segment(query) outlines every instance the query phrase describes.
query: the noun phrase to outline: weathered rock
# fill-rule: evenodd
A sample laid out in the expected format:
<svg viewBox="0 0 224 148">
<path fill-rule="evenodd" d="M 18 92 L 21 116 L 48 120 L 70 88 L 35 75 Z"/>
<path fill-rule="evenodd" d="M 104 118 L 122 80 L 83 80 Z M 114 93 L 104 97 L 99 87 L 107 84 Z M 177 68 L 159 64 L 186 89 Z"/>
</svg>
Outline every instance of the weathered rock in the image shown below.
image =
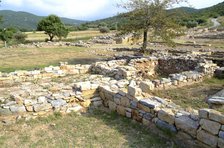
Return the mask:
<svg viewBox="0 0 224 148">
<path fill-rule="evenodd" d="M 175 119 L 175 115 L 171 109 L 163 109 L 159 111 L 158 114 L 158 118 L 172 125 L 173 123 L 174 125 Z"/>
<path fill-rule="evenodd" d="M 139 104 L 148 108 L 153 109 L 157 107 L 160 107 L 161 105 L 162 104 L 158 102 L 150 99 L 143 99 L 139 101 Z"/>
<path fill-rule="evenodd" d="M 199 130 L 201 131 L 198 131 L 197 135 L 197 139 L 202 142 L 209 145 L 210 146 L 215 148 L 217 146 L 218 142 L 218 137 L 215 136 L 210 134 L 207 132 L 203 130 Z"/>
<path fill-rule="evenodd" d="M 214 120 L 212 121 L 216 121 L 222 124 L 224 124 L 224 115 L 219 112 L 214 110 L 210 110 L 209 115 L 209 119 Z"/>
<path fill-rule="evenodd" d="M 224 140 L 224 131 L 220 131 L 219 133 L 219 137 Z"/>
<path fill-rule="evenodd" d="M 12 112 L 8 109 L 6 109 L 0 108 L 0 116 L 7 116 L 12 114 Z"/>
<path fill-rule="evenodd" d="M 57 99 L 57 100 L 50 101 L 51 104 L 53 108 L 59 108 L 63 106 L 67 105 L 66 101 L 61 99 Z"/>
<path fill-rule="evenodd" d="M 215 76 L 221 79 L 224 78 L 224 67 L 222 67 L 215 70 Z"/>
<path fill-rule="evenodd" d="M 221 124 L 216 122 L 205 119 L 201 119 L 200 124 L 203 129 L 214 135 L 217 135 L 218 134 L 221 127 Z"/>
<path fill-rule="evenodd" d="M 118 115 L 119 114 L 123 116 L 127 115 L 126 114 L 126 110 L 125 107 L 118 105 L 117 108 Z"/>
<path fill-rule="evenodd" d="M 223 148 L 224 146 L 224 140 L 220 138 L 218 140 L 218 146 L 219 148 Z"/>
<path fill-rule="evenodd" d="M 175 124 L 178 130 L 179 129 L 180 129 L 186 132 L 195 137 L 196 135 L 199 124 L 198 121 L 195 121 L 190 118 L 191 117 L 185 116 L 181 116 L 176 118 L 175 119 Z"/>
<path fill-rule="evenodd" d="M 176 127 L 173 125 L 171 125 L 164 121 L 158 119 L 156 122 L 156 125 L 160 128 L 165 130 L 169 130 L 171 132 L 176 133 L 177 131 Z"/>
<path fill-rule="evenodd" d="M 143 92 L 148 93 L 153 90 L 154 90 L 155 86 L 152 82 L 153 81 L 147 80 L 149 81 L 143 81 L 140 83 L 140 87 Z"/>
<path fill-rule="evenodd" d="M 34 111 L 37 112 L 43 111 L 47 111 L 51 109 L 52 109 L 52 108 L 51 104 L 47 103 L 43 103 L 45 104 L 35 104 L 33 107 Z"/>
<path fill-rule="evenodd" d="M 113 101 L 109 101 L 109 109 L 112 111 L 116 111 L 117 107 L 116 103 L 112 102 Z"/>
<path fill-rule="evenodd" d="M 128 88 L 128 94 L 129 94 L 134 97 L 139 96 L 140 96 L 142 92 L 141 89 L 136 86 L 133 86 L 129 85 Z"/>
<path fill-rule="evenodd" d="M 26 112 L 26 109 L 24 105 L 17 105 L 13 106 L 10 106 L 10 111 L 13 113 L 22 113 Z"/>
</svg>

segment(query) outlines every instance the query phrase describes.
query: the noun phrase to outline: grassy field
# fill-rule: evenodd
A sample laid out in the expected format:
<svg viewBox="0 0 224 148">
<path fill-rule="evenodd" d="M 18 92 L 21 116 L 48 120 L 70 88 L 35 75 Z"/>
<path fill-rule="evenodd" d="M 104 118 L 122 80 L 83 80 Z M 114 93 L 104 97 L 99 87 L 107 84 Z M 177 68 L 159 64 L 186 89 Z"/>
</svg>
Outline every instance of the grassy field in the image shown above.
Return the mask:
<svg viewBox="0 0 224 148">
<path fill-rule="evenodd" d="M 47 66 L 52 65 L 56 65 L 61 61 L 68 61 L 73 64 L 82 63 L 88 64 L 103 58 L 105 58 L 111 54 L 110 52 L 104 50 L 98 49 L 96 50 L 91 48 L 69 47 L 55 47 L 51 48 L 49 47 L 47 48 L 4 48 L 0 49 L 0 71 L 3 72 L 10 72 L 16 70 L 26 69 L 27 70 L 36 69 Z M 96 53 L 104 54 L 106 55 L 102 57 Z M 93 50 L 94 52 L 96 54 L 93 54 Z"/>
<path fill-rule="evenodd" d="M 224 79 L 208 78 L 209 79 L 205 79 L 203 82 L 175 89 L 164 90 L 160 91 L 153 91 L 152 94 L 160 97 L 165 98 L 172 100 L 175 104 L 179 105 L 184 108 L 191 108 L 195 109 L 208 108 L 208 104 L 205 102 L 205 98 L 211 95 L 213 95 L 222 89 L 223 89 L 224 85 Z M 224 110 L 220 110 L 218 111 L 224 112 Z"/>
<path fill-rule="evenodd" d="M 39 148 L 43 147 L 54 148 L 60 148 L 79 147 L 85 148 L 89 147 L 94 148 L 118 148 L 133 147 L 144 148 L 148 147 L 155 148 L 165 148 L 174 147 L 172 143 L 166 140 L 159 138 L 155 135 L 151 133 L 149 129 L 127 118 L 121 117 L 114 113 L 104 113 L 101 111 L 94 111 L 93 113 L 89 113 L 81 115 L 78 115 L 74 113 L 68 115 L 62 116 L 58 113 L 51 116 L 47 118 L 41 118 L 37 119 L 27 122 L 20 122 L 15 125 L 7 126 L 2 126 L 0 133 L 0 147 L 4 148 L 8 147 L 12 148 L 17 147 L 28 148 Z"/>
<path fill-rule="evenodd" d="M 92 37 L 103 35 L 103 34 L 96 30 L 90 30 L 86 31 L 77 31 L 71 32 L 69 33 L 67 39 L 65 40 L 83 40 L 90 39 Z M 50 38 L 45 34 L 43 33 L 45 32 L 26 32 L 27 36 L 28 36 L 27 39 L 29 41 L 43 41 L 47 38 Z"/>
</svg>

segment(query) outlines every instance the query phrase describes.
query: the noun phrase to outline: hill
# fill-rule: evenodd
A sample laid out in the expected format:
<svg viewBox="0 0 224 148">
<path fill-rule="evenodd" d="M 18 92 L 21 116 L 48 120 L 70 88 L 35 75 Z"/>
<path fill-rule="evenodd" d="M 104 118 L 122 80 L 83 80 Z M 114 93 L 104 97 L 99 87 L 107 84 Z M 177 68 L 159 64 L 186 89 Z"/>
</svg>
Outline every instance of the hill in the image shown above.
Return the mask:
<svg viewBox="0 0 224 148">
<path fill-rule="evenodd" d="M 219 16 L 224 16 L 224 2 L 220 3 L 211 7 L 200 9 L 196 9 L 189 7 L 182 7 L 171 9 L 168 10 L 169 13 L 174 13 L 179 14 L 175 16 L 179 18 L 180 18 L 185 21 L 202 21 L 202 23 L 208 19 L 211 18 Z M 119 15 L 112 17 L 104 19 L 91 22 L 87 22 L 89 23 L 85 24 L 91 27 L 97 26 L 99 24 L 103 22 L 109 24 L 110 29 L 111 27 L 111 25 L 115 24 L 115 23 L 119 25 L 121 23 L 125 20 L 125 16 L 128 14 L 119 14 Z M 184 15 L 181 15 L 182 14 Z M 199 23 L 200 25 L 200 22 Z"/>
<path fill-rule="evenodd" d="M 19 12 L 8 10 L 0 10 L 0 16 L 3 16 L 1 25 L 0 23 L 0 28 L 9 27 L 15 27 L 19 29 L 30 30 L 35 30 L 39 21 L 43 18 L 45 17 L 41 16 L 38 16 L 30 13 L 19 11 Z M 80 24 L 86 22 L 86 21 L 77 20 L 73 19 L 65 18 L 61 18 L 64 24 L 75 25 Z"/>
</svg>

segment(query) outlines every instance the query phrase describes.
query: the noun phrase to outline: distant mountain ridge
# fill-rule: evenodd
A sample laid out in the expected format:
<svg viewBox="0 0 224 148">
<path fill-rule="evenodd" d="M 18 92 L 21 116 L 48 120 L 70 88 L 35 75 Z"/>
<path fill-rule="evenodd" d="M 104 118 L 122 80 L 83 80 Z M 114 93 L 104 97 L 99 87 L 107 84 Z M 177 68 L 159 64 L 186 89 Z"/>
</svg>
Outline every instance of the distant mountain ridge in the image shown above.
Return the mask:
<svg viewBox="0 0 224 148">
<path fill-rule="evenodd" d="M 224 1 L 220 3 L 210 7 L 201 9 L 197 9 L 190 7 L 181 7 L 167 10 L 172 13 L 173 12 L 177 14 L 182 14 L 180 13 L 187 14 L 189 18 L 202 18 L 206 19 L 215 17 L 220 16 L 224 16 Z M 120 14 L 116 16 L 103 19 L 99 20 L 93 21 L 87 24 L 93 25 L 96 25 L 101 23 L 104 22 L 108 24 L 118 23 L 124 21 L 125 17 L 126 14 L 124 13 L 125 14 Z"/>
<path fill-rule="evenodd" d="M 2 23 L 0 23 L 0 28 L 9 27 L 15 27 L 19 29 L 31 30 L 35 30 L 39 21 L 45 17 L 43 16 L 38 16 L 31 13 L 20 11 L 16 12 L 18 11 L 4 10 L 0 10 L 0 16 L 2 16 Z M 82 23 L 85 23 L 86 21 L 72 19 L 66 18 L 61 17 L 61 21 L 62 20 L 64 24 L 74 25 L 78 25 Z"/>
</svg>

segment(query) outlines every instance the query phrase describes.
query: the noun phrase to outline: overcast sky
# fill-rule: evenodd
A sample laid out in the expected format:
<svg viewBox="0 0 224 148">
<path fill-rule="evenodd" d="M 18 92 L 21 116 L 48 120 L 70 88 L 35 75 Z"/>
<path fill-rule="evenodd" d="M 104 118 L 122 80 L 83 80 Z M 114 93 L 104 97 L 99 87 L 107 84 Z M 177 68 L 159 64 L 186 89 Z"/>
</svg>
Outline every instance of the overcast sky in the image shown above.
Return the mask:
<svg viewBox="0 0 224 148">
<path fill-rule="evenodd" d="M 66 17 L 75 19 L 86 20 L 93 20 L 105 18 L 111 16 L 113 16 L 117 14 L 121 11 L 116 6 L 116 4 L 120 2 L 122 0 L 2 0 L 1 6 L 0 9 L 3 10 L 8 10 L 23 11 L 30 12 L 37 15 L 46 16 L 50 14 L 54 14 L 58 15 L 62 17 Z M 224 0 L 189 0 L 189 3 L 195 8 L 202 8 L 211 6 L 221 2 L 224 1 Z M 184 4 L 179 5 L 184 7 Z"/>
</svg>

